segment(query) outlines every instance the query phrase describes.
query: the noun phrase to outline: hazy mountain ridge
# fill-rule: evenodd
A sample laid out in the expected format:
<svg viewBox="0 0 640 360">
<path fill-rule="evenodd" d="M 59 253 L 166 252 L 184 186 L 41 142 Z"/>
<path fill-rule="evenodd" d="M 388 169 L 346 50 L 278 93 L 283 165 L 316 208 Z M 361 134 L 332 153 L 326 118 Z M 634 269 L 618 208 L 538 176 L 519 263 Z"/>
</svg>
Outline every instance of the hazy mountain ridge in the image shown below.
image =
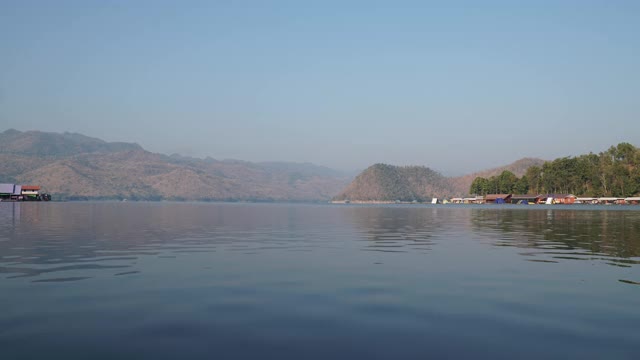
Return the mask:
<svg viewBox="0 0 640 360">
<path fill-rule="evenodd" d="M 107 142 L 100 139 L 89 137 L 81 134 L 65 132 L 61 134 L 36 131 L 28 131 L 22 132 L 12 129 L 0 133 L 0 153 L 9 154 L 15 154 L 36 156 L 59 157 L 70 156 L 81 153 L 105 153 L 136 150 L 142 150 L 141 146 L 135 143 L 115 142 Z"/>
<path fill-rule="evenodd" d="M 38 131 L 19 132 L 14 129 L 0 134 L 0 182 L 11 182 L 41 185 L 45 191 L 59 198 L 82 199 L 95 199 L 206 200 L 304 201 L 328 200 L 346 185 L 350 179 L 336 171 L 312 164 L 282 163 L 255 163 L 232 160 L 201 159 L 174 155 L 170 156 L 148 152 L 136 144 L 108 142 L 78 134 L 43 133 Z"/>
<path fill-rule="evenodd" d="M 420 166 L 398 166 L 375 164 L 354 178 L 339 171 L 308 163 L 272 162 L 255 163 L 231 159 L 219 160 L 209 157 L 202 159 L 174 154 L 170 156 L 146 151 L 138 144 L 117 142 L 113 143 L 79 134 L 8 130 L 0 134 L 0 182 L 37 184 L 57 198 L 84 199 L 211 200 L 282 201 L 318 201 L 330 199 L 376 201 L 413 200 L 426 201 L 433 197 L 460 196 L 466 194 L 474 177 L 498 175 L 506 169 L 520 176 L 532 165 L 542 166 L 543 160 L 526 158 L 505 166 L 458 177 L 446 177 L 428 167 Z"/>
</svg>

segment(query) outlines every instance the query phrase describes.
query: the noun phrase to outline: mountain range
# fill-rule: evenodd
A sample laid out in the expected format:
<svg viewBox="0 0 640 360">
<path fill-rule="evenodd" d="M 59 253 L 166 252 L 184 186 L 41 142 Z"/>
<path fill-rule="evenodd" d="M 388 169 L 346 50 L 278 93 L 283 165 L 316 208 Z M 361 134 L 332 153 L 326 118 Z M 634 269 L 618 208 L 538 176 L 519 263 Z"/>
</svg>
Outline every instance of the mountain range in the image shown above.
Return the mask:
<svg viewBox="0 0 640 360">
<path fill-rule="evenodd" d="M 457 196 L 466 194 L 475 176 L 488 177 L 509 170 L 520 176 L 532 165 L 540 165 L 545 161 L 538 159 L 522 159 L 510 165 L 459 177 L 446 177 L 431 169 L 419 166 L 401 167 L 377 163 L 365 170 L 354 179 L 351 175 L 325 167 L 307 163 L 275 162 L 251 162 L 236 160 L 221 160 L 152 153 L 135 143 L 109 142 L 75 133 L 55 133 L 35 131 L 20 131 L 11 129 L 0 133 L 0 183 L 37 184 L 57 199 L 98 199 L 236 201 L 325 201 L 331 199 L 370 200 L 387 200 L 406 199 L 427 200 L 432 197 Z"/>
<path fill-rule="evenodd" d="M 176 155 L 171 156 L 149 152 L 137 144 L 131 143 L 108 142 L 79 134 L 32 131 L 23 132 L 11 129 L 0 134 L 0 182 L 40 185 L 57 199 L 108 199 L 185 200 L 286 201 L 313 201 L 329 199 L 347 185 L 352 177 L 335 170 L 307 163 L 268 162 L 256 163 L 234 160 L 201 159 Z"/>
</svg>

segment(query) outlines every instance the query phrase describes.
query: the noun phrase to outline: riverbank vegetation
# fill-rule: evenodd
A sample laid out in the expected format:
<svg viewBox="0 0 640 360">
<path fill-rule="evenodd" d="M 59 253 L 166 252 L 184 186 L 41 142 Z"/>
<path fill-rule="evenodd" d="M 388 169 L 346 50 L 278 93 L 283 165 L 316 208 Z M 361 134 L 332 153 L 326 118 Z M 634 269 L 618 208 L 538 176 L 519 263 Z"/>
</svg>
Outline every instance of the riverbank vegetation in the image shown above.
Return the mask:
<svg viewBox="0 0 640 360">
<path fill-rule="evenodd" d="M 469 190 L 471 194 L 485 195 L 491 193 L 516 193 L 520 194 L 531 193 L 539 194 L 544 193 L 569 193 L 581 196 L 605 196 L 624 197 L 636 195 L 640 192 L 640 149 L 628 143 L 621 143 L 597 154 L 591 153 L 574 157 L 565 157 L 546 162 L 541 166 L 533 166 L 527 169 L 526 174 L 519 178 L 509 171 L 504 171 L 499 175 L 487 178 L 477 177 L 473 180 Z"/>
</svg>

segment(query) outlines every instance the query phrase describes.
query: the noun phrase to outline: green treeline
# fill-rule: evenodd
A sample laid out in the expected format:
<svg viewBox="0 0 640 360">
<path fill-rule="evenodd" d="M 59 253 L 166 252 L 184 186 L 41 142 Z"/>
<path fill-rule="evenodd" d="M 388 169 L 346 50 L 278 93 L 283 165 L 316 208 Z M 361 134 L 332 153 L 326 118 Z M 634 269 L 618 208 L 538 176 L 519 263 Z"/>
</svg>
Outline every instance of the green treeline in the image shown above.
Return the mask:
<svg viewBox="0 0 640 360">
<path fill-rule="evenodd" d="M 509 171 L 505 171 L 499 175 L 488 178 L 476 177 L 472 183 L 469 192 L 473 194 L 484 195 L 494 193 L 515 193 L 520 194 L 533 193 L 537 194 L 548 193 L 569 193 L 579 196 L 586 196 L 597 197 L 604 196 L 623 197 L 634 196 L 640 192 L 640 150 L 629 143 L 621 143 L 598 154 L 591 153 L 575 157 L 566 157 L 543 163 L 542 167 L 534 166 L 528 168 L 525 174 L 520 178 Z"/>
</svg>

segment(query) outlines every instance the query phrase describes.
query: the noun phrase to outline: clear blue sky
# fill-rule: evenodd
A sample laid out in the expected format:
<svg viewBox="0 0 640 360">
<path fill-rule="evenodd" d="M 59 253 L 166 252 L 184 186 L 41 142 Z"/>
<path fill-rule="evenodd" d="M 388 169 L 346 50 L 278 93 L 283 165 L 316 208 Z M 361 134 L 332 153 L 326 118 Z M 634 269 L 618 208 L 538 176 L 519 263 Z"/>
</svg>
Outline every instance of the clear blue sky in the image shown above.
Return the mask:
<svg viewBox="0 0 640 360">
<path fill-rule="evenodd" d="M 132 141 L 152 151 L 223 159 L 307 161 L 341 169 L 361 169 L 375 162 L 426 165 L 451 175 L 505 164 L 525 156 L 552 158 L 603 150 L 623 140 L 640 147 L 640 1 L 213 1 L 6 1 L 0 2 L 0 129 L 63 131 L 77 132 L 111 141 Z"/>
</svg>

